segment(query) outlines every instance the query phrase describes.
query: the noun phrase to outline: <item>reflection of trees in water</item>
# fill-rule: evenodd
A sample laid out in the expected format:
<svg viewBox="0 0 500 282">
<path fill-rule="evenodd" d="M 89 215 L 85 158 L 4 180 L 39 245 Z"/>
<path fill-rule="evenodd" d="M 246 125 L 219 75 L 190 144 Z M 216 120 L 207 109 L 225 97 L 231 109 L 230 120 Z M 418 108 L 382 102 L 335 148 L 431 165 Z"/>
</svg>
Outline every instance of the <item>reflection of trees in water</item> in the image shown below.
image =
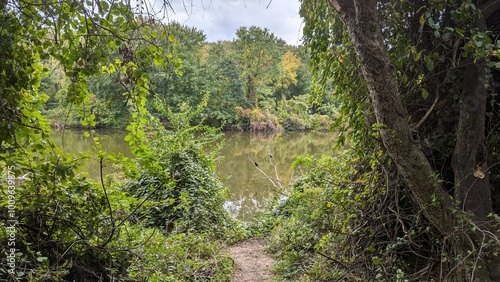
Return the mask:
<svg viewBox="0 0 500 282">
<path fill-rule="evenodd" d="M 66 152 L 76 154 L 88 152 L 93 150 L 92 147 L 95 143 L 92 139 L 92 137 L 84 137 L 84 130 L 64 130 L 62 131 L 58 131 L 51 134 L 55 142 L 60 148 Z M 111 130 L 97 130 L 95 136 L 99 136 L 99 141 L 102 147 L 102 150 L 109 153 L 121 153 L 128 157 L 132 156 L 128 143 L 123 140 L 127 132 Z M 94 159 L 88 159 L 85 163 L 84 171 L 89 173 L 90 178 L 95 178 L 99 177 L 99 162 Z M 106 174 L 114 172 L 112 166 L 107 165 L 103 168 L 103 172 Z"/>
<path fill-rule="evenodd" d="M 269 151 L 273 154 L 273 163 L 277 166 L 280 179 L 287 184 L 292 176 L 290 166 L 297 156 L 310 154 L 311 155 L 331 153 L 336 137 L 334 133 L 308 132 L 248 133 L 237 133 L 227 132 L 226 137 L 226 142 L 220 154 L 223 158 L 217 163 L 217 173 L 223 178 L 223 182 L 229 187 L 228 196 L 226 207 L 230 213 L 242 219 L 249 219 L 257 212 L 262 210 L 273 195 L 275 189 L 267 179 L 258 171 L 248 158 L 249 156 L 256 161 L 261 169 L 271 176 L 275 176 L 274 169 L 269 162 Z M 54 133 L 53 136 L 57 144 L 64 150 L 71 153 L 78 153 L 92 150 L 93 139 L 84 137 L 83 131 L 73 130 L 67 130 Z M 126 133 L 121 131 L 106 131 L 96 131 L 105 152 L 123 153 L 127 156 L 131 156 L 130 150 L 127 143 L 123 139 Z M 85 169 L 91 177 L 98 177 L 98 163 L 94 160 L 89 160 Z M 112 167 L 105 167 L 105 173 L 112 172 Z"/>
<path fill-rule="evenodd" d="M 51 135 L 54 139 L 57 145 L 65 151 L 71 153 L 81 153 L 91 151 L 94 144 L 92 137 L 84 137 L 84 130 L 64 130 L 53 132 Z M 132 156 L 128 144 L 123 140 L 127 132 L 108 130 L 97 130 L 94 136 L 98 136 L 103 150 L 109 153 L 122 153 L 128 156 Z"/>
<path fill-rule="evenodd" d="M 331 153 L 336 137 L 334 133 L 306 132 L 295 132 L 289 133 L 283 132 L 277 134 L 265 133 L 226 133 L 226 143 L 220 154 L 225 157 L 218 165 L 218 172 L 220 176 L 225 177 L 232 176 L 224 182 L 230 187 L 227 207 L 230 212 L 242 219 L 248 219 L 256 212 L 263 209 L 276 190 L 261 173 L 255 169 L 254 164 L 249 160 L 248 155 L 258 163 L 259 167 L 269 175 L 275 178 L 275 172 L 269 161 L 269 151 L 273 154 L 273 163 L 277 166 L 280 180 L 288 184 L 293 173 L 290 166 L 297 156 L 304 155 L 315 155 Z"/>
</svg>

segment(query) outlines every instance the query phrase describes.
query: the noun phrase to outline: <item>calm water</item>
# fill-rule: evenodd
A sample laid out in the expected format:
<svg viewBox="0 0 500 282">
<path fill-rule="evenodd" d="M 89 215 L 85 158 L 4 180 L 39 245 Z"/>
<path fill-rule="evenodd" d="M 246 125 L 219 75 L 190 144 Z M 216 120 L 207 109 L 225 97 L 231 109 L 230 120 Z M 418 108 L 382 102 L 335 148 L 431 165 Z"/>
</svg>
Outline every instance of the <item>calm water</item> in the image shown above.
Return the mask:
<svg viewBox="0 0 500 282">
<path fill-rule="evenodd" d="M 250 159 L 258 163 L 258 167 L 269 176 L 276 177 L 277 170 L 279 179 L 284 183 L 288 183 L 293 176 L 290 166 L 297 156 L 309 154 L 314 155 L 333 153 L 332 148 L 336 138 L 335 133 L 309 132 L 253 133 L 231 133 L 225 133 L 225 144 L 220 153 L 221 157 L 217 164 L 217 172 L 229 188 L 228 197 L 225 207 L 234 216 L 244 220 L 249 220 L 257 212 L 265 208 L 268 201 L 276 190 L 262 172 L 258 170 Z M 75 131 L 67 130 L 63 132 L 55 132 L 53 136 L 57 144 L 66 151 L 74 153 L 89 151 L 93 143 L 90 138 L 83 137 L 83 131 Z M 123 139 L 126 133 L 118 131 L 100 131 L 98 135 L 104 150 L 115 153 L 122 153 L 128 156 L 132 156 L 127 144 Z M 89 161 L 86 168 L 91 176 L 98 176 L 97 161 Z M 276 165 L 276 171 L 269 161 Z M 268 157 L 270 152 L 274 158 Z M 111 168 L 107 168 L 107 172 L 111 172 Z"/>
</svg>

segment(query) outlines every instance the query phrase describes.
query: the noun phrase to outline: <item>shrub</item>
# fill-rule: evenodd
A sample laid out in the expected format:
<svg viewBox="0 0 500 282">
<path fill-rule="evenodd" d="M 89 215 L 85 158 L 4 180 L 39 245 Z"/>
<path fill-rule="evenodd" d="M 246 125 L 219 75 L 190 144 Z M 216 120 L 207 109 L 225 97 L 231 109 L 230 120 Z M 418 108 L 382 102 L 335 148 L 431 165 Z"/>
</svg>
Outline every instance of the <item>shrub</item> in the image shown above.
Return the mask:
<svg viewBox="0 0 500 282">
<path fill-rule="evenodd" d="M 233 261 L 229 257 L 222 254 L 221 250 L 223 245 L 206 236 L 198 234 L 179 234 L 166 237 L 156 234 L 137 251 L 137 255 L 128 269 L 129 277 L 130 281 L 212 281 L 216 282 L 223 281 L 231 281 L 233 266 Z"/>
<path fill-rule="evenodd" d="M 396 183 L 388 183 L 387 175 L 393 175 L 391 170 L 383 171 L 379 162 L 383 157 L 380 153 L 360 159 L 351 153 L 345 153 L 337 157 L 325 156 L 318 160 L 308 157 L 299 158 L 294 164 L 305 167 L 307 171 L 294 182 L 292 194 L 286 201 L 275 207 L 273 211 L 275 226 L 271 232 L 270 249 L 275 255 L 277 260 L 275 270 L 283 279 L 293 281 L 401 281 L 405 279 L 430 280 L 429 276 L 407 276 L 428 263 L 431 270 L 433 262 L 428 260 L 420 250 L 418 254 L 409 250 L 433 245 L 427 240 L 442 240 L 439 236 L 429 238 L 425 220 L 420 216 L 406 217 L 414 212 L 409 210 L 409 199 Z M 429 250 L 427 256 L 433 257 L 437 250 Z M 404 224 L 401 217 L 406 219 Z"/>
<path fill-rule="evenodd" d="M 191 115 L 182 113 L 171 116 L 172 131 L 166 131 L 159 122 L 153 122 L 149 136 L 145 144 L 133 138 L 134 145 L 143 149 L 135 160 L 109 155 L 100 150 L 99 137 L 85 134 L 94 140 L 97 153 L 91 157 L 98 159 L 101 166 L 113 161 L 122 166 L 123 175 L 100 179 L 97 183 L 78 172 L 83 159 L 91 155 L 77 157 L 61 153 L 49 139 L 35 141 L 33 147 L 48 154 L 33 154 L 26 158 L 26 152 L 18 152 L 10 156 L 9 162 L 15 165 L 15 174 L 28 173 L 27 178 L 16 187 L 16 215 L 19 221 L 15 231 L 16 273 L 9 273 L 10 267 L 7 261 L 0 262 L 0 279 L 5 280 L 54 281 L 110 281 L 120 279 L 124 281 L 229 281 L 232 266 L 230 259 L 220 253 L 221 245 L 218 238 L 234 239 L 240 227 L 223 208 L 225 188 L 214 173 L 214 159 L 217 146 L 214 142 L 221 139 L 216 130 L 200 125 L 193 128 L 183 121 Z M 0 217 L 3 221 L 10 219 L 7 189 L 1 189 Z M 10 252 L 9 244 L 10 233 L 3 227 L 0 233 L 0 249 L 6 253 Z M 172 232 L 165 232 L 166 222 L 171 222 Z M 1 163 L 4 171 L 8 164 Z"/>
<path fill-rule="evenodd" d="M 123 186 L 123 190 L 146 202 L 138 210 L 139 216 L 143 217 L 148 226 L 154 226 L 160 228 L 168 233 L 174 230 L 178 233 L 187 232 L 202 232 L 214 237 L 221 238 L 227 235 L 237 224 L 223 207 L 226 189 L 216 174 L 215 169 L 215 158 L 222 143 L 222 135 L 219 130 L 202 124 L 203 121 L 191 127 L 191 122 L 203 109 L 205 104 L 201 103 L 195 111 L 187 105 L 182 105 L 182 112 L 174 114 L 163 109 L 158 105 L 159 109 L 168 117 L 171 129 L 166 131 L 159 122 L 153 123 L 149 135 L 146 147 L 150 149 L 156 165 L 151 165 L 151 157 L 147 155 L 138 159 L 138 166 L 142 172 L 133 177 L 132 181 Z"/>
<path fill-rule="evenodd" d="M 257 108 L 252 110 L 248 109 L 244 109 L 238 106 L 236 109 L 235 127 L 239 130 L 248 131 L 278 131 L 283 130 L 277 118 L 273 115 L 267 112 L 263 112 L 262 110 Z"/>
<path fill-rule="evenodd" d="M 15 231 L 16 266 L 17 272 L 13 275 L 8 272 L 9 266 L 2 260 L 0 276 L 4 278 L 52 281 L 73 280 L 81 281 L 88 280 L 95 280 L 99 277 L 114 277 L 126 269 L 134 252 L 133 248 L 142 242 L 124 239 L 128 225 L 126 220 L 130 212 L 129 206 L 136 200 L 116 190 L 116 185 L 103 187 L 77 173 L 76 159 L 61 153 L 47 157 L 45 161 L 25 167 L 22 162 L 16 162 L 16 173 L 29 171 L 28 178 L 16 187 L 15 213 L 19 222 Z M 2 197 L 0 216 L 3 220 L 9 219 L 7 197 Z M 2 249 L 7 247 L 9 235 L 3 228 L 0 237 Z M 112 201 L 112 210 L 108 209 Z"/>
<path fill-rule="evenodd" d="M 223 237 L 230 226 L 235 224 L 223 207 L 226 189 L 216 175 L 211 166 L 211 159 L 206 155 L 202 155 L 193 148 L 186 148 L 181 151 L 171 152 L 161 155 L 163 168 L 170 178 L 163 179 L 157 175 L 153 175 L 149 172 L 142 173 L 139 178 L 128 183 L 124 189 L 136 197 L 147 200 L 145 208 L 140 210 L 139 216 L 144 217 L 149 226 L 154 226 L 166 231 L 187 232 L 204 232 L 219 238 Z"/>
</svg>

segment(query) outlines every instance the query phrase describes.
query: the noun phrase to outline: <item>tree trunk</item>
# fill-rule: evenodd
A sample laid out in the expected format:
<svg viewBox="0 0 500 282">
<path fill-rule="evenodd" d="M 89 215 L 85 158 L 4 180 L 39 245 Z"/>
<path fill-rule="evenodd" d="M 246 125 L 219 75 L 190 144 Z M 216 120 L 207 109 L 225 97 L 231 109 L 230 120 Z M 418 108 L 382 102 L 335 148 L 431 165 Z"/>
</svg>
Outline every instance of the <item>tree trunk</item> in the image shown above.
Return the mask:
<svg viewBox="0 0 500 282">
<path fill-rule="evenodd" d="M 429 162 L 421 150 L 419 145 L 412 142 L 411 136 L 412 132 L 407 119 L 407 114 L 398 91 L 397 83 L 390 66 L 389 58 L 384 44 L 376 9 L 376 1 L 372 0 L 357 1 L 349 0 L 330 0 L 330 3 L 339 14 L 346 25 L 355 47 L 357 56 L 368 87 L 373 108 L 377 123 L 381 125 L 380 130 L 380 136 L 388 152 L 394 161 L 405 182 L 411 190 L 413 196 L 431 223 L 443 234 L 450 234 L 455 229 L 454 217 L 451 212 L 452 208 L 452 203 L 451 199 L 440 185 Z"/>
<path fill-rule="evenodd" d="M 454 198 L 462 204 L 462 209 L 472 213 L 474 221 L 481 225 L 488 220 L 488 215 L 493 212 L 489 182 L 489 174 L 487 170 L 487 153 L 484 144 L 485 137 L 484 132 L 486 105 L 488 92 L 486 88 L 487 78 L 487 67 L 485 62 L 474 62 L 474 58 L 468 58 L 464 73 L 463 84 L 463 89 L 461 95 L 461 104 L 459 121 L 457 131 L 457 138 L 453 156 L 452 166 L 454 173 L 454 181 L 455 185 Z M 480 31 L 487 31 L 485 19 L 481 18 L 476 20 L 475 27 Z"/>
<path fill-rule="evenodd" d="M 486 86 L 488 69 L 485 61 L 475 63 L 472 53 L 467 60 L 464 72 L 463 85 L 460 100 L 460 113 L 457 131 L 457 137 L 452 162 L 452 166 L 454 173 L 454 182 L 455 186 L 454 195 L 455 200 L 460 203 L 462 210 L 471 213 L 472 221 L 483 230 L 496 233 L 489 223 L 493 221 L 487 217 L 493 212 L 489 176 L 487 164 L 487 151 L 485 145 L 485 117 L 488 92 Z M 490 277 L 496 281 L 500 280 L 500 258 L 490 255 L 487 259 L 490 266 Z M 480 31 L 486 31 L 487 27 L 484 18 L 478 18 L 473 26 Z M 478 275 L 485 276 L 482 272 Z"/>
<path fill-rule="evenodd" d="M 390 62 L 386 47 L 384 43 L 375 0 L 328 0 L 339 15 L 347 28 L 355 49 L 369 92 L 374 113 L 380 129 L 379 133 L 386 150 L 393 160 L 415 200 L 431 224 L 445 236 L 455 233 L 459 221 L 457 216 L 453 211 L 454 205 L 451 198 L 439 183 L 430 163 L 421 150 L 420 146 L 412 136 L 412 129 L 408 122 L 407 113 L 398 90 L 396 79 L 390 66 Z M 491 201 L 481 192 L 470 192 L 468 188 L 477 189 L 484 189 L 487 177 L 478 181 L 473 177 L 475 167 L 479 159 L 483 159 L 480 155 L 480 149 L 484 139 L 484 112 L 483 103 L 486 96 L 484 91 L 479 84 L 484 88 L 485 68 L 479 64 L 471 64 L 468 68 L 475 68 L 471 76 L 472 81 L 467 81 L 463 93 L 465 99 L 472 97 L 476 100 L 476 95 L 482 96 L 477 109 L 462 107 L 461 118 L 461 129 L 455 152 L 454 165 L 456 176 L 460 184 L 460 192 L 456 195 L 463 198 L 466 210 L 474 211 L 480 220 L 491 208 Z M 497 269 L 488 269 L 485 262 L 481 259 L 474 262 L 475 270 L 468 274 L 467 279 L 478 281 L 487 281 L 498 278 L 493 274 Z M 465 228 L 464 232 L 458 242 L 459 251 L 475 250 L 475 243 L 483 236 Z M 481 128 L 474 130 L 465 130 L 472 125 Z M 462 155 L 462 150 L 471 150 L 470 154 Z M 489 262 L 490 265 L 497 266 L 495 262 Z M 473 117 L 467 116 L 472 113 L 477 116 Z M 482 161 L 480 165 L 486 166 Z"/>
<path fill-rule="evenodd" d="M 251 76 L 248 76 L 247 79 L 247 86 L 246 84 L 247 92 L 247 100 L 253 105 L 255 105 L 256 99 L 256 95 L 255 90 L 254 81 Z"/>
</svg>

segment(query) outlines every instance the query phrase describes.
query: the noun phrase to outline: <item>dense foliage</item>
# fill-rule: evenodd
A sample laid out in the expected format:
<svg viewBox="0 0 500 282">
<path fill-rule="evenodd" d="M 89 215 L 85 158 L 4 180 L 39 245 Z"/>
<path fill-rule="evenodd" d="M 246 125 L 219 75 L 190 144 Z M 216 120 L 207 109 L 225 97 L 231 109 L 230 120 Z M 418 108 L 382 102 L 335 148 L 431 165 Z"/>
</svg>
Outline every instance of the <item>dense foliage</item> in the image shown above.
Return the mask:
<svg viewBox="0 0 500 282">
<path fill-rule="evenodd" d="M 312 101 L 320 105 L 328 92 L 338 105 L 339 113 L 336 123 L 343 143 L 346 135 L 352 148 L 348 156 L 340 159 L 325 158 L 315 162 L 307 161 L 310 172 L 296 182 L 292 196 L 276 210 L 271 246 L 278 259 L 277 270 L 282 277 L 291 281 L 369 280 L 388 281 L 498 281 L 498 205 L 498 182 L 497 164 L 498 131 L 494 121 L 498 118 L 498 76 L 499 72 L 498 1 L 372 1 L 368 3 L 382 35 L 383 52 L 374 54 L 362 36 L 375 33 L 365 28 L 361 11 L 352 1 L 314 1 L 303 1 L 301 13 L 305 20 L 305 42 L 312 59 L 313 72 L 316 84 Z M 395 79 L 396 91 L 390 93 L 402 102 L 402 107 L 395 103 L 388 105 L 378 95 L 394 81 L 375 81 L 377 70 L 359 59 L 371 58 L 373 64 L 383 61 L 384 53 L 388 54 L 390 71 L 378 69 Z M 379 123 L 385 113 L 395 109 L 411 128 L 402 135 L 394 136 L 396 127 L 388 128 L 387 121 Z M 413 147 L 424 154 L 425 161 L 410 156 L 411 148 L 401 154 L 391 148 L 406 139 L 410 139 Z M 412 183 L 408 178 L 413 174 L 427 175 L 427 171 L 420 171 L 421 163 L 428 163 L 431 169 L 433 182 Z M 425 187 L 433 187 L 434 192 L 429 199 L 415 196 Z M 435 220 L 443 215 L 450 216 L 448 222 Z M 400 161 L 405 158 L 414 164 L 410 167 Z"/>
<path fill-rule="evenodd" d="M 301 47 L 287 45 L 283 40 L 276 37 L 271 31 L 254 26 L 239 28 L 236 32 L 237 39 L 230 41 L 208 43 L 203 31 L 174 22 L 167 24 L 155 24 L 148 27 L 148 32 L 156 35 L 151 41 L 162 49 L 162 54 L 170 58 L 166 66 L 149 66 L 145 68 L 150 78 L 150 90 L 153 94 L 146 99 L 147 108 L 168 126 L 167 117 L 154 109 L 154 98 L 162 99 L 170 110 L 178 111 L 184 102 L 194 106 L 201 102 L 204 95 L 209 94 L 207 106 L 201 114 L 205 123 L 214 126 L 222 126 L 226 129 L 235 130 L 272 131 L 283 130 L 328 129 L 327 116 L 333 114 L 332 110 L 320 111 L 318 115 L 308 115 L 309 102 L 307 98 L 311 88 L 311 76 L 307 65 L 309 60 Z M 129 111 L 126 80 L 117 72 L 107 76 L 90 76 L 87 81 L 88 90 L 92 94 L 87 106 L 95 116 L 95 127 L 107 127 L 124 128 L 129 120 Z M 78 110 L 74 109 L 65 97 L 69 87 L 68 78 L 61 74 L 61 67 L 50 60 L 44 60 L 43 64 L 50 70 L 43 79 L 41 91 L 49 96 L 44 113 L 54 127 L 80 126 L 78 119 Z M 127 51 L 122 47 L 112 58 L 123 56 Z M 158 34 L 168 35 L 163 40 Z"/>
<path fill-rule="evenodd" d="M 212 142 L 220 138 L 216 130 L 201 125 L 191 126 L 206 104 L 196 110 L 180 106 L 176 113 L 166 110 L 164 97 L 154 91 L 151 70 L 156 69 L 175 76 L 181 63 L 173 48 L 175 44 L 173 35 L 155 32 L 155 20 L 138 14 L 136 9 L 125 4 L 112 1 L 87 2 L 1 1 L 0 6 L 0 146 L 1 193 L 0 216 L 3 225 L 0 234 L 0 249 L 7 257 L 0 262 L 0 278 L 5 281 L 180 281 L 229 281 L 232 273 L 232 261 L 220 252 L 224 240 L 240 237 L 239 225 L 230 218 L 222 206 L 225 189 L 214 173 L 214 164 L 217 147 Z M 69 118 L 88 129 L 119 119 L 128 129 L 127 137 L 134 159 L 106 152 L 101 145 L 99 136 L 90 129 L 84 136 L 94 143 L 92 152 L 70 155 L 61 151 L 50 138 L 50 127 L 42 111 L 63 126 Z M 80 169 L 85 160 L 93 160 L 100 169 L 100 177 L 91 180 Z M 171 130 L 167 131 L 157 118 L 148 111 L 148 107 L 171 121 Z M 118 173 L 106 176 L 102 173 L 105 166 L 116 166 Z M 41 94 L 41 88 L 50 95 Z"/>
<path fill-rule="evenodd" d="M 360 157 L 356 152 L 351 151 L 332 156 L 324 156 L 318 159 L 310 156 L 298 158 L 293 165 L 303 172 L 292 185 L 292 194 L 286 201 L 275 206 L 270 215 L 271 229 L 269 250 L 274 253 L 277 261 L 274 267 L 277 274 L 287 281 L 431 281 L 434 277 L 427 271 L 434 267 L 433 263 L 440 263 L 443 268 L 462 259 L 447 249 L 426 248 L 444 239 L 435 230 L 431 228 L 421 212 L 414 207 L 414 203 L 397 184 L 388 178 L 396 174 L 394 170 L 386 171 L 382 161 L 386 158 L 381 151 Z"/>
<path fill-rule="evenodd" d="M 123 189 L 137 198 L 143 199 L 136 214 L 146 225 L 162 228 L 165 232 L 186 233 L 205 233 L 222 239 L 228 237 L 230 229 L 237 229 L 237 224 L 222 207 L 225 201 L 225 188 L 216 174 L 214 161 L 217 151 L 210 147 L 220 148 L 222 135 L 218 134 L 215 129 L 199 124 L 195 126 L 190 126 L 191 119 L 198 115 L 204 108 L 203 102 L 197 111 L 189 111 L 178 114 L 168 114 L 172 131 L 161 130 L 162 124 L 157 124 L 155 129 L 150 133 L 151 137 L 147 146 L 153 150 L 161 168 L 160 172 L 149 170 L 139 170 L 133 180 L 126 183 Z"/>
</svg>

